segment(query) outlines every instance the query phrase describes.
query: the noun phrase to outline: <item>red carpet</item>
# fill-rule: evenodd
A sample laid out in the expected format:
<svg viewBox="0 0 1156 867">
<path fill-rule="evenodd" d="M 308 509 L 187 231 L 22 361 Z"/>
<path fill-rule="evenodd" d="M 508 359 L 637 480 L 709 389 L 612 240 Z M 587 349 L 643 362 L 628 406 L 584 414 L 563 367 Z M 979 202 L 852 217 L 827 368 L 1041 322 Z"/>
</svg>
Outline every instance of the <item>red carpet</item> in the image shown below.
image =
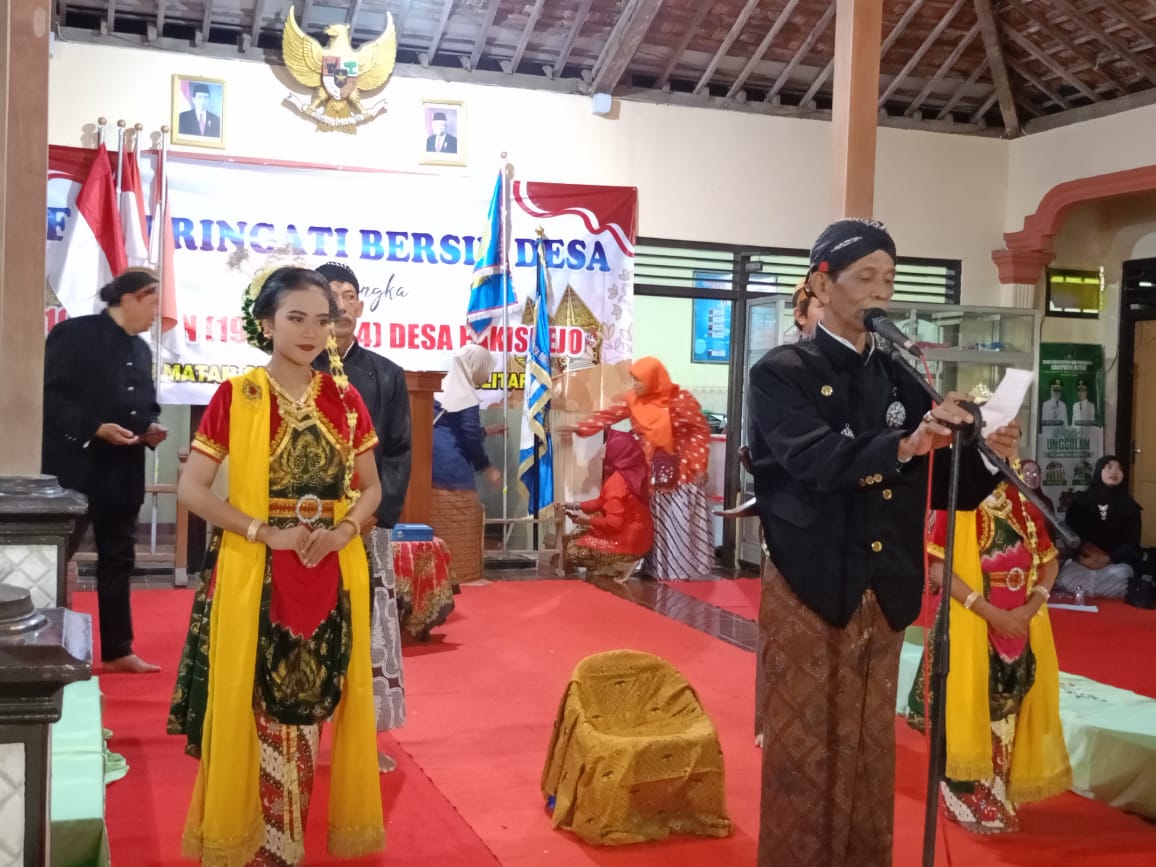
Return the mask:
<svg viewBox="0 0 1156 867">
<path fill-rule="evenodd" d="M 752 744 L 753 655 L 583 583 L 570 581 L 496 582 L 486 587 L 464 587 L 455 612 L 434 643 L 407 657 L 407 683 L 413 714 L 398 739 L 505 865 L 684 867 L 754 864 L 756 851 L 760 752 Z M 551 830 L 537 788 L 557 705 L 574 664 L 589 653 L 627 646 L 665 656 L 693 682 L 719 731 L 727 763 L 727 797 L 735 831 L 728 840 L 679 839 L 616 849 L 589 848 L 568 834 Z M 1067 863 L 1094 865 L 1156 865 L 1156 826 L 1069 793 L 1023 811 L 1024 833 L 1005 839 L 975 838 L 953 827 L 948 830 L 953 860 L 958 865 L 1017 865 Z M 897 719 L 899 757 L 895 865 L 920 864 L 925 769 L 921 737 Z"/>
<path fill-rule="evenodd" d="M 133 593 L 134 621 L 137 633 L 136 650 L 142 657 L 164 667 L 159 675 L 109 675 L 101 677 L 106 727 L 115 732 L 109 748 L 126 756 L 130 767 L 127 777 L 107 788 L 106 819 L 113 863 L 129 867 L 191 863 L 180 858 L 180 837 L 196 771 L 196 761 L 183 754 L 183 739 L 164 733 L 169 701 L 192 601 L 192 591 L 144 590 Z M 382 777 L 382 794 L 387 826 L 386 854 L 350 862 L 326 858 L 325 848 L 328 789 L 328 744 L 324 744 L 306 840 L 307 864 L 385 864 L 410 867 L 482 867 L 499 863 L 486 846 L 407 754 L 387 736 L 381 736 L 381 747 L 398 761 L 398 769 Z M 94 593 L 79 593 L 76 608 L 95 615 L 96 602 Z"/>
<path fill-rule="evenodd" d="M 1136 609 L 1118 600 L 1093 600 L 1100 610 L 1096 614 L 1058 609 L 1050 612 L 1061 669 L 1106 684 L 1156 698 L 1156 666 L 1138 661 L 1156 659 L 1156 611 Z M 754 578 L 695 582 L 670 582 L 669 586 L 679 592 L 753 620 L 757 619 L 760 581 Z"/>
<path fill-rule="evenodd" d="M 757 620 L 760 594 L 760 578 L 738 578 L 707 581 L 676 581 L 668 582 L 667 586 L 683 594 L 731 612 L 751 620 Z"/>
<path fill-rule="evenodd" d="M 456 612 L 430 643 L 406 648 L 406 673 L 410 721 L 388 748 L 399 761 L 399 770 L 383 777 L 389 835 L 387 855 L 357 863 L 472 867 L 498 863 L 515 866 L 698 867 L 705 864 L 748 865 L 755 863 L 760 752 L 752 745 L 753 657 L 749 653 L 587 585 L 572 581 L 531 581 L 464 587 Z M 727 761 L 727 795 L 734 826 L 732 837 L 722 840 L 677 838 L 653 844 L 606 849 L 585 846 L 569 834 L 552 830 L 537 787 L 555 711 L 573 665 L 586 654 L 618 647 L 632 647 L 665 656 L 694 683 L 718 728 Z M 163 734 L 169 694 L 191 596 L 188 592 L 155 590 L 134 593 L 139 652 L 167 669 L 160 676 L 108 676 L 102 680 L 106 696 L 106 724 L 116 732 L 111 748 L 124 753 L 132 766 L 127 778 L 108 789 L 108 822 L 114 862 L 124 865 L 178 864 L 179 837 L 194 772 L 194 762 L 181 754 L 181 740 Z M 954 863 L 997 867 L 1062 862 L 1086 865 L 1156 865 L 1156 827 L 1070 793 L 1023 811 L 1024 833 L 1005 839 L 972 838 L 953 828 L 948 831 Z M 899 755 L 895 865 L 919 864 L 924 775 L 921 738 L 897 720 Z M 332 863 L 324 858 L 324 769 L 308 834 L 309 864 Z M 81 594 L 79 607 L 90 612 L 96 602 L 91 594 Z"/>
<path fill-rule="evenodd" d="M 1138 609 L 1117 600 L 1093 600 L 1099 609 L 1097 613 L 1061 610 L 1054 610 L 1050 613 L 1060 664 L 1063 671 L 1156 698 L 1156 611 Z"/>
</svg>

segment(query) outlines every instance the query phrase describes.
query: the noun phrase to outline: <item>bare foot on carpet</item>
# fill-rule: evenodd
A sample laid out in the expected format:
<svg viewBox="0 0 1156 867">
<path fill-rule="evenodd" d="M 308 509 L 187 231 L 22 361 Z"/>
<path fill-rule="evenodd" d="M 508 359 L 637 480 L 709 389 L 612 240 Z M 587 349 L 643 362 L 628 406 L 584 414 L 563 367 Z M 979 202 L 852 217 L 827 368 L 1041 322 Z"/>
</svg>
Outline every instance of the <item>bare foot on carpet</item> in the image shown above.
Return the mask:
<svg viewBox="0 0 1156 867">
<path fill-rule="evenodd" d="M 388 773 L 396 769 L 397 765 L 396 761 L 391 757 L 384 753 L 379 753 L 379 769 L 380 773 Z"/>
<path fill-rule="evenodd" d="M 145 661 L 134 653 L 114 660 L 102 662 L 102 669 L 104 673 L 130 673 L 139 674 L 160 672 L 160 667 Z"/>
</svg>

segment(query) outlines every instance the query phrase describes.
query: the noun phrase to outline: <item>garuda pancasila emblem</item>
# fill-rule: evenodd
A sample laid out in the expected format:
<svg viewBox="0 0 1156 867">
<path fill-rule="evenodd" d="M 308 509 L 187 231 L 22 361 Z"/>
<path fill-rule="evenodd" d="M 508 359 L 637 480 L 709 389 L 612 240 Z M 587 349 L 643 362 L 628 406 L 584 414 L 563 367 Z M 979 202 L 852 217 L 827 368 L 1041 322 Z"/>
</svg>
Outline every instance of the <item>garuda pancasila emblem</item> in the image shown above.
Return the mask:
<svg viewBox="0 0 1156 867">
<path fill-rule="evenodd" d="M 296 80 L 304 85 L 315 89 L 311 103 L 288 96 L 285 101 L 302 114 L 315 122 L 322 131 L 338 130 L 353 134 L 357 126 L 372 119 L 385 110 L 385 98 L 372 105 L 363 104 L 362 95 L 380 88 L 387 82 L 395 66 L 397 45 L 397 36 L 392 17 L 388 12 L 386 29 L 380 37 L 355 51 L 351 45 L 348 25 L 329 25 L 324 30 L 330 41 L 325 47 L 300 29 L 291 5 L 284 29 L 282 50 L 284 63 Z"/>
</svg>

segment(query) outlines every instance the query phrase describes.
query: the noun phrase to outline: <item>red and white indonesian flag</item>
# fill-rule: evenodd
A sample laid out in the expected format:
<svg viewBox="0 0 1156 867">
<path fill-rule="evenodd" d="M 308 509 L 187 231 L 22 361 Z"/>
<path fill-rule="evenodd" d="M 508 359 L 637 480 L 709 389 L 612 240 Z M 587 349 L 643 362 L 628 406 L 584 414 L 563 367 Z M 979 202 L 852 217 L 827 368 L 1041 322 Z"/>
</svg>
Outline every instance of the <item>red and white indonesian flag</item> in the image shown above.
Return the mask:
<svg viewBox="0 0 1156 867">
<path fill-rule="evenodd" d="M 168 196 L 167 162 L 158 153 L 157 170 L 154 176 L 152 203 L 152 223 L 148 243 L 149 262 L 161 279 L 160 319 L 162 333 L 166 335 L 161 344 L 176 352 L 180 335 L 176 328 L 179 322 L 176 284 L 173 263 L 174 248 Z"/>
<path fill-rule="evenodd" d="M 97 149 L 92 166 L 76 198 L 76 212 L 69 222 L 64 240 L 65 252 L 56 294 L 70 316 L 90 315 L 101 307 L 98 297 L 99 290 L 127 267 L 126 251 L 114 180 L 107 149 L 102 143 Z"/>
<path fill-rule="evenodd" d="M 120 209 L 128 266 L 145 267 L 151 265 L 147 224 L 144 205 L 143 185 L 136 151 L 128 151 L 124 156 L 121 171 Z"/>
</svg>

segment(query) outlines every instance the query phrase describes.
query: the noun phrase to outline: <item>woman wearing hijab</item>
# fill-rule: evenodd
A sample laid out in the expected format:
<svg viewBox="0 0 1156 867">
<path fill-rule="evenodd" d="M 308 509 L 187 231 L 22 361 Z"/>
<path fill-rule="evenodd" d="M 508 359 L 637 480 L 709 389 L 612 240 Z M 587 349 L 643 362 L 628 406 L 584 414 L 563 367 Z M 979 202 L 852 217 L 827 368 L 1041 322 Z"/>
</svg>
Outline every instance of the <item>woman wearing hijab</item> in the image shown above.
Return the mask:
<svg viewBox="0 0 1156 867">
<path fill-rule="evenodd" d="M 485 451 L 486 429 L 482 427 L 477 389 L 491 378 L 496 360 L 489 350 L 479 344 L 468 344 L 456 353 L 445 379 L 442 397 L 435 404 L 435 418 L 433 434 L 432 517 L 435 533 L 444 541 L 451 552 L 455 582 L 475 580 L 483 576 L 482 532 L 483 512 L 477 492 L 475 473 L 482 473 L 494 485 L 501 480 L 500 472 L 491 465 Z"/>
<path fill-rule="evenodd" d="M 603 483 L 598 497 L 581 503 L 565 505 L 565 509 L 573 521 L 586 529 L 569 541 L 566 550 L 567 564 L 572 567 L 586 567 L 594 575 L 612 575 L 621 580 L 628 578 L 635 564 L 649 552 L 653 544 L 654 528 L 646 498 L 648 468 L 642 448 L 632 435 L 621 431 L 609 430 L 603 460 Z"/>
<path fill-rule="evenodd" d="M 697 400 L 672 382 L 666 368 L 655 357 L 645 357 L 635 362 L 629 371 L 635 382 L 624 403 L 602 411 L 577 427 L 578 436 L 591 436 L 628 417 L 648 460 L 650 488 L 649 501 L 654 527 L 654 544 L 644 563 L 643 570 L 656 579 L 692 579 L 710 572 L 715 565 L 709 504 L 704 485 L 708 458 L 710 431 Z"/>
<path fill-rule="evenodd" d="M 1073 593 L 1082 588 L 1087 595 L 1109 598 L 1125 598 L 1130 580 L 1140 580 L 1142 562 L 1141 535 L 1141 507 L 1128 493 L 1124 484 L 1125 475 L 1117 456 L 1105 455 L 1095 465 L 1092 482 L 1087 490 L 1074 495 L 1065 517 L 1066 522 L 1083 542 L 1074 557 L 1061 568 L 1057 583 L 1059 589 Z"/>
</svg>

